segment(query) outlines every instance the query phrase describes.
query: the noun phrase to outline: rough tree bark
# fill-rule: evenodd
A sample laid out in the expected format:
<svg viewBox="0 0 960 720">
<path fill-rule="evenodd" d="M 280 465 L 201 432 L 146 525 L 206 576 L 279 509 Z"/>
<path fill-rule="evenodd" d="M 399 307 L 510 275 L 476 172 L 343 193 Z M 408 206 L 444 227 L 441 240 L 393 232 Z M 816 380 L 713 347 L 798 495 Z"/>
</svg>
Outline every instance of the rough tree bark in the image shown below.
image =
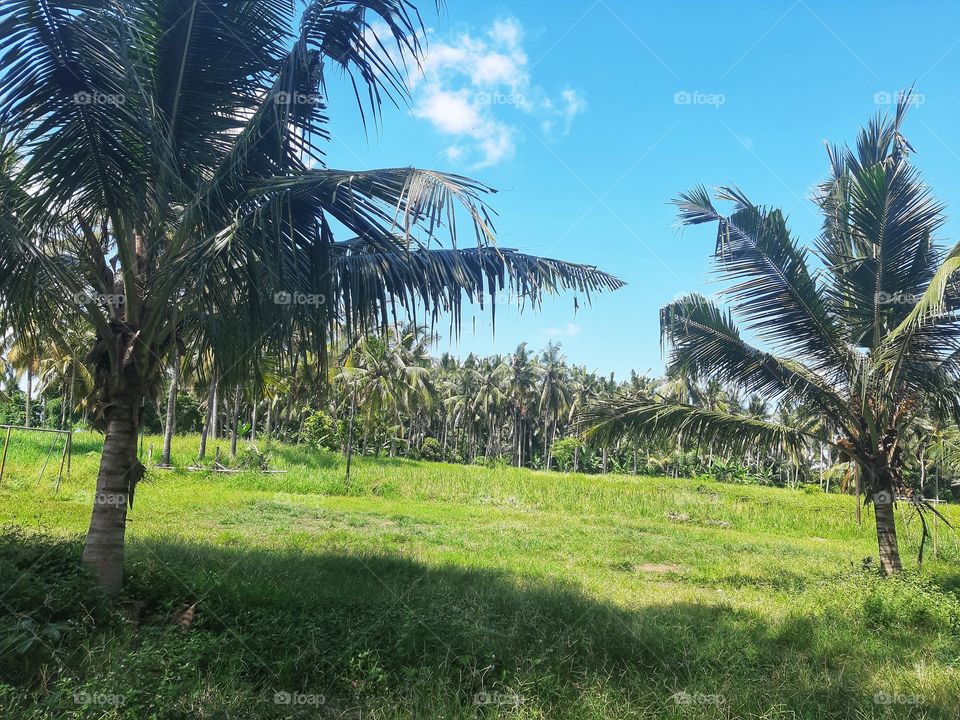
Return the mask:
<svg viewBox="0 0 960 720">
<path fill-rule="evenodd" d="M 123 561 L 126 515 L 128 506 L 132 506 L 133 496 L 137 482 L 142 478 L 144 469 L 137 456 L 137 441 L 143 397 L 142 384 L 133 367 L 128 367 L 123 373 L 110 379 L 105 400 L 104 417 L 106 424 L 104 443 L 90 523 L 83 551 L 83 561 L 94 570 L 102 587 L 111 594 L 119 591 L 123 580 Z"/>
<path fill-rule="evenodd" d="M 895 469 L 884 463 L 869 469 L 869 488 L 874 506 L 881 571 L 886 577 L 902 571 L 902 566 L 899 552 L 894 511 L 895 489 L 899 484 L 894 479 Z"/>
</svg>

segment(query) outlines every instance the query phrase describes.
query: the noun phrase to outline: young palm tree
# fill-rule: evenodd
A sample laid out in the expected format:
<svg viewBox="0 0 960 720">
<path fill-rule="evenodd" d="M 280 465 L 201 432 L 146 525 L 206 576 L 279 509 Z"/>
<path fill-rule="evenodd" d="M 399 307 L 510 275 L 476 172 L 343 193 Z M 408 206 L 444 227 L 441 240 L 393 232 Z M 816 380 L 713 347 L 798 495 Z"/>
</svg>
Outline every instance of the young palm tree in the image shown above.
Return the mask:
<svg viewBox="0 0 960 720">
<path fill-rule="evenodd" d="M 733 214 L 722 216 L 702 187 L 676 200 L 683 224 L 718 224 L 715 258 L 733 314 L 695 294 L 672 303 L 661 310 L 661 332 L 671 349 L 669 368 L 703 378 L 719 378 L 777 404 L 784 399 L 815 410 L 836 433 L 829 443 L 859 467 L 874 507 L 881 566 L 886 575 L 901 569 L 893 508 L 898 493 L 905 491 L 903 442 L 926 411 L 959 415 L 960 325 L 955 311 L 960 303 L 960 287 L 953 277 L 960 265 L 960 244 L 945 258 L 933 239 L 944 220 L 941 207 L 908 159 L 912 149 L 900 132 L 908 102 L 905 97 L 892 119 L 878 117 L 859 133 L 856 148 L 829 148 L 832 176 L 821 185 L 817 200 L 824 221 L 815 252 L 824 267 L 815 274 L 810 268 L 808 251 L 791 236 L 781 211 L 755 206 L 739 189 L 721 188 L 717 198 L 733 203 Z M 777 451 L 821 440 L 816 429 L 755 417 L 738 416 L 671 400 L 622 399 L 591 411 L 588 421 L 597 435 L 636 433 L 694 439 L 733 451 L 764 447 Z M 770 351 L 749 345 L 733 322 L 736 314 Z"/>
<path fill-rule="evenodd" d="M 344 70 L 375 119 L 382 100 L 404 94 L 403 68 L 421 57 L 419 16 L 407 0 L 313 0 L 305 5 L 277 0 L 219 1 L 179 0 L 9 0 L 0 7 L 0 219 L 0 324 L 16 333 L 48 331 L 55 317 L 74 313 L 98 333 L 90 358 L 95 370 L 97 423 L 106 436 L 84 557 L 110 591 L 120 587 L 126 514 L 144 470 L 137 457 L 136 440 L 144 398 L 156 394 L 174 346 L 193 337 L 221 358 L 218 380 L 226 390 L 248 380 L 264 355 L 290 349 L 289 338 L 300 332 L 321 358 L 341 323 L 353 334 L 373 323 L 383 326 L 394 304 L 435 316 L 508 285 L 520 296 L 567 288 L 583 292 L 617 287 L 618 281 L 595 270 L 494 248 L 484 186 L 462 177 L 408 168 L 356 172 L 328 169 L 323 162 L 323 146 L 329 138 L 325 79 L 330 69 Z M 458 224 L 453 208 L 466 212 L 478 246 L 467 250 L 443 249 L 441 231 L 455 243 Z M 335 227 L 357 237 L 337 243 Z"/>
</svg>

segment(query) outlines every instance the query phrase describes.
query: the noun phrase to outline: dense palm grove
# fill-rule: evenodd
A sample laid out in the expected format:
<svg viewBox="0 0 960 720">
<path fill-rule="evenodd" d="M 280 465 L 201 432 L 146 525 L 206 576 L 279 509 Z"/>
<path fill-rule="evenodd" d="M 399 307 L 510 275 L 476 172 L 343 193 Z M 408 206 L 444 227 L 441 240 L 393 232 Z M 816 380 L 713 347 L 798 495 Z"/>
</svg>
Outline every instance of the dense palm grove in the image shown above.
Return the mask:
<svg viewBox="0 0 960 720">
<path fill-rule="evenodd" d="M 435 340 L 422 325 L 391 325 L 385 333 L 366 336 L 338 353 L 338 364 L 322 376 L 308 358 L 289 367 L 277 365 L 259 385 L 253 378 L 234 386 L 215 381 L 210 363 L 188 353 L 178 370 L 176 387 L 168 371 L 163 391 L 145 407 L 145 433 L 202 433 L 198 462 L 265 461 L 270 440 L 307 444 L 338 452 L 591 473 L 609 472 L 690 477 L 706 475 L 722 481 L 799 487 L 817 485 L 827 492 L 857 492 L 857 469 L 830 446 L 822 417 L 808 406 L 787 402 L 774 405 L 714 378 L 700 379 L 678 370 L 658 379 L 634 373 L 625 381 L 568 363 L 559 343 L 535 351 L 524 342 L 511 354 L 490 356 L 431 354 Z M 825 441 L 808 443 L 800 452 L 755 450 L 743 453 L 668 439 L 618 439 L 604 443 L 584 432 L 583 414 L 590 408 L 610 406 L 627 398 L 686 406 L 802 428 Z M 49 350 L 50 357 L 30 357 L 14 346 L 8 357 L 2 421 L 60 428 L 86 425 L 90 376 L 80 363 L 72 364 L 69 349 Z M 907 456 L 907 484 L 920 497 L 949 499 L 960 456 L 960 434 L 954 426 L 931 427 L 930 434 L 913 437 Z M 30 401 L 20 385 L 34 388 Z"/>
</svg>

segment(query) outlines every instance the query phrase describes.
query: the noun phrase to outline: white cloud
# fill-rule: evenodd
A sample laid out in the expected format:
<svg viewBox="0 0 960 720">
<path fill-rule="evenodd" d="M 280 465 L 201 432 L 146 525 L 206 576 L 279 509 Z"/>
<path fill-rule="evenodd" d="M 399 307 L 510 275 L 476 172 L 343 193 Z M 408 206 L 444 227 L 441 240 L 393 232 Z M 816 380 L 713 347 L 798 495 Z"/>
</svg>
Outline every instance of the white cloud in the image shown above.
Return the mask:
<svg viewBox="0 0 960 720">
<path fill-rule="evenodd" d="M 452 138 L 453 142 L 445 151 L 447 159 L 479 168 L 493 165 L 513 157 L 521 126 L 510 118 L 518 114 L 530 116 L 546 137 L 555 137 L 558 126 L 564 135 L 569 134 L 574 118 L 585 110 L 586 103 L 581 93 L 567 86 L 555 98 L 531 80 L 528 57 L 523 47 L 524 31 L 518 20 L 507 18 L 496 21 L 483 32 L 466 31 L 451 39 L 431 37 L 421 76 L 414 78 L 410 85 L 414 95 L 414 116 L 429 122 L 439 132 Z"/>
<path fill-rule="evenodd" d="M 564 336 L 569 337 L 573 337 L 580 334 L 581 330 L 581 326 L 573 323 L 567 323 L 565 328 L 549 328 L 544 331 L 544 334 L 549 337 L 560 337 Z"/>
</svg>

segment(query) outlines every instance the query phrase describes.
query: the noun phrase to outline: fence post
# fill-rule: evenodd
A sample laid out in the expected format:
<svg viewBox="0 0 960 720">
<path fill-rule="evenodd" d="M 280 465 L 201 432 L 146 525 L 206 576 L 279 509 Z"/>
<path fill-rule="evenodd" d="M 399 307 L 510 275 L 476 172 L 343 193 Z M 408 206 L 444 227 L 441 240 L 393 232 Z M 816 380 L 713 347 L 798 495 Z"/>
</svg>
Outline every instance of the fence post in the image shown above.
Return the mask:
<svg viewBox="0 0 960 720">
<path fill-rule="evenodd" d="M 2 481 L 10 438 L 12 428 L 8 425 L 7 428 L 2 455 L 2 460 L 0 460 L 0 481 Z"/>
</svg>

